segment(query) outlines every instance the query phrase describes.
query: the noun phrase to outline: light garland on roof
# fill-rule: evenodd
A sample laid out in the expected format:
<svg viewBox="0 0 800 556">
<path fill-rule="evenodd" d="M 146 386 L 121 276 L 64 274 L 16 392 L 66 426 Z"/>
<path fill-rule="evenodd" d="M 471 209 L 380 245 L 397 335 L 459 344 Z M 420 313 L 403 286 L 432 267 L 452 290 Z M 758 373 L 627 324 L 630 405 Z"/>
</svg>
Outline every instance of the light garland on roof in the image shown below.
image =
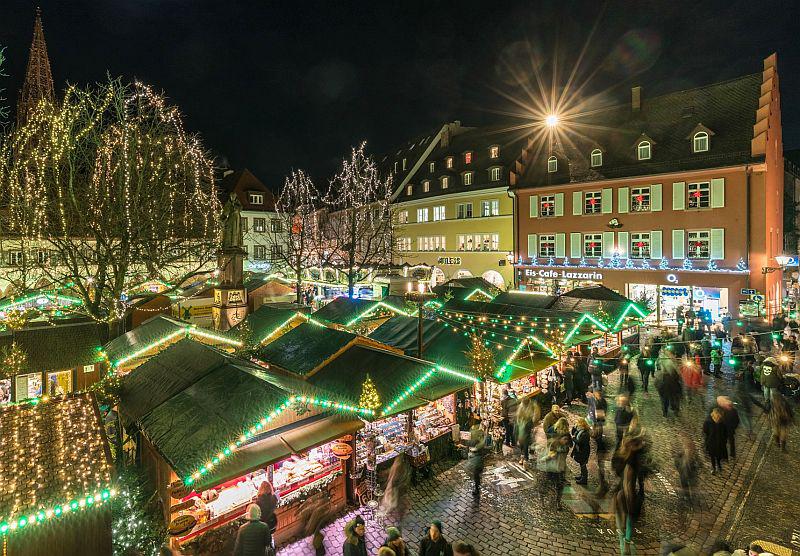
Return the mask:
<svg viewBox="0 0 800 556">
<path fill-rule="evenodd" d="M 466 301 L 470 301 L 472 296 L 477 294 L 481 294 L 491 301 L 496 296 L 493 296 L 489 294 L 480 288 L 477 288 L 474 290 L 468 295 L 464 298 Z"/>
<path fill-rule="evenodd" d="M 352 325 L 362 319 L 370 315 L 382 307 L 391 311 L 397 314 L 405 316 L 410 316 L 407 312 L 381 301 L 375 305 L 366 310 L 350 321 L 344 326 L 348 327 Z"/>
<path fill-rule="evenodd" d="M 196 325 L 187 325 L 153 342 L 138 350 L 111 363 L 112 367 L 116 368 L 131 360 L 136 358 L 159 346 L 164 344 L 182 335 L 191 335 L 226 343 L 240 348 L 244 344 L 240 341 L 199 329 Z"/>
<path fill-rule="evenodd" d="M 662 258 L 657 266 L 651 266 L 649 259 L 641 259 L 639 266 L 635 267 L 632 259 L 628 258 L 625 264 L 614 262 L 613 258 L 606 264 L 603 258 L 599 258 L 597 264 L 591 265 L 584 257 L 576 263 L 572 263 L 570 258 L 564 258 L 562 263 L 558 263 L 555 258 L 551 257 L 546 262 L 540 264 L 536 258 L 532 258 L 527 264 L 520 258 L 515 266 L 520 267 L 537 266 L 559 268 L 590 268 L 620 270 L 667 270 L 684 272 L 749 274 L 750 270 L 743 258 L 739 259 L 735 268 L 720 268 L 715 260 L 709 260 L 705 268 L 695 267 L 690 259 L 686 258 L 680 266 L 670 266 L 668 258 Z"/>
</svg>

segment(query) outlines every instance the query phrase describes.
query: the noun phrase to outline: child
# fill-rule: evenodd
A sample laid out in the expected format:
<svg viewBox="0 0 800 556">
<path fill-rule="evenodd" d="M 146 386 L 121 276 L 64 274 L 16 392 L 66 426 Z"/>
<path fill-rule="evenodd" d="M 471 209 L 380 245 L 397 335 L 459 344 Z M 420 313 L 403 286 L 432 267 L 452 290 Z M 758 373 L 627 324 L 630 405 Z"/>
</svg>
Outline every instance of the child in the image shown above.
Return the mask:
<svg viewBox="0 0 800 556">
<path fill-rule="evenodd" d="M 715 376 L 720 376 L 721 372 L 722 356 L 720 348 L 714 348 L 711 352 L 711 359 L 710 372 Z"/>
</svg>

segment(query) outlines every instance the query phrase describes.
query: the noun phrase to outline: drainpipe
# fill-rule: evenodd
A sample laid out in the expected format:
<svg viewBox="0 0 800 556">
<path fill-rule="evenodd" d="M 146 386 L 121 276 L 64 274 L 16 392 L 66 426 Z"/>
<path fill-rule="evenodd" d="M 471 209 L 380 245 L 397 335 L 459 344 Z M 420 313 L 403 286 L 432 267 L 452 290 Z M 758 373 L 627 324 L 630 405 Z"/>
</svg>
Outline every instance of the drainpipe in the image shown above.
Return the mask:
<svg viewBox="0 0 800 556">
<path fill-rule="evenodd" d="M 746 218 L 746 260 L 748 268 L 751 268 L 750 262 L 751 237 L 750 239 L 751 221 L 750 199 L 751 185 L 752 166 L 748 166 L 746 169 L 746 196 L 745 200 Z M 747 287 L 750 288 L 750 273 L 747 276 Z"/>
<path fill-rule="evenodd" d="M 512 200 L 513 205 L 512 212 L 512 224 L 513 228 L 512 233 L 512 253 L 514 254 L 513 259 L 510 263 L 512 267 L 512 282 L 516 290 L 519 286 L 517 282 L 517 277 L 515 264 L 519 257 L 519 254 L 517 250 L 519 244 L 518 239 L 518 217 L 519 213 L 518 198 L 513 191 L 507 189 L 507 194 Z"/>
</svg>

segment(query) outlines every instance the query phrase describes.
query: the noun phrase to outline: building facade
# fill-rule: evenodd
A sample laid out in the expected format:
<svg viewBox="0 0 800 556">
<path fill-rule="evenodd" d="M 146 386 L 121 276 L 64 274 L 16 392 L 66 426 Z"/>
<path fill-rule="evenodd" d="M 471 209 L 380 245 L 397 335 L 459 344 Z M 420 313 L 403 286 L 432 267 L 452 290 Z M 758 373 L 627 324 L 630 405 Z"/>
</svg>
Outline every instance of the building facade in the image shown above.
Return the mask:
<svg viewBox="0 0 800 556">
<path fill-rule="evenodd" d="M 562 140 L 568 130 L 552 129 L 548 148 L 523 152 L 526 172 L 514 192 L 516 215 L 516 283 L 520 289 L 556 293 L 588 282 L 599 283 L 651 306 L 654 321 L 671 323 L 679 306 L 709 309 L 716 321 L 728 312 L 735 318 L 760 315 L 768 317 L 782 309 L 781 270 L 775 258 L 783 253 L 783 159 L 777 67 L 775 54 L 764 61 L 763 72 L 724 82 L 647 99 L 639 87 L 632 90 L 631 104 L 593 112 L 581 126 L 578 139 Z"/>
<path fill-rule="evenodd" d="M 513 201 L 508 188 L 517 182 L 519 157 L 525 140 L 522 133 L 501 128 L 467 128 L 454 121 L 442 127 L 437 133 L 401 148 L 396 154 L 383 160 L 382 165 L 395 175 L 394 214 L 396 221 L 395 234 L 399 263 L 427 269 L 432 286 L 453 278 L 474 276 L 483 278 L 503 289 L 513 284 Z"/>
</svg>

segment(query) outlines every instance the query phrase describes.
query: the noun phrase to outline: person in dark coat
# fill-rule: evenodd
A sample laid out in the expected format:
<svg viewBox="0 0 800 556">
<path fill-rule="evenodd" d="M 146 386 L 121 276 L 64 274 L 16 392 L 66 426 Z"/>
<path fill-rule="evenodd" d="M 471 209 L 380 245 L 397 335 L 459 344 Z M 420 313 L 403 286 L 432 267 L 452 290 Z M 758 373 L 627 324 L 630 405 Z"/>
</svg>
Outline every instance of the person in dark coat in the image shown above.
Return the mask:
<svg viewBox="0 0 800 556">
<path fill-rule="evenodd" d="M 596 348 L 592 348 L 592 353 L 589 360 L 588 367 L 588 371 L 592 379 L 591 387 L 593 391 L 602 391 L 603 383 L 603 369 L 602 362 L 599 358 Z"/>
<path fill-rule="evenodd" d="M 264 556 L 266 552 L 267 548 L 271 548 L 271 535 L 269 526 L 261 521 L 261 511 L 258 505 L 254 504 L 250 504 L 247 509 L 247 522 L 238 529 L 233 552 L 233 556 Z M 365 551 L 363 556 L 367 556 Z"/>
<path fill-rule="evenodd" d="M 504 444 L 510 447 L 515 446 L 514 431 L 514 423 L 519 402 L 513 390 L 504 388 L 502 392 L 501 401 L 501 410 L 502 424 L 504 428 Z"/>
<path fill-rule="evenodd" d="M 788 451 L 786 445 L 789 427 L 794 424 L 794 414 L 791 408 L 782 394 L 776 393 L 770 406 L 769 413 L 769 419 L 772 430 L 772 439 L 784 452 Z"/>
<path fill-rule="evenodd" d="M 423 538 L 420 544 L 419 556 L 453 556 L 452 548 L 450 544 L 442 535 L 442 526 L 441 522 L 437 520 L 432 520 L 427 533 Z"/>
<path fill-rule="evenodd" d="M 591 449 L 590 439 L 591 435 L 591 428 L 584 418 L 578 418 L 576 425 L 572 430 L 572 435 L 574 443 L 571 456 L 580 465 L 580 475 L 575 477 L 576 484 L 582 485 L 586 485 L 588 481 L 588 471 L 587 464 L 590 457 Z"/>
<path fill-rule="evenodd" d="M 267 524 L 270 528 L 271 532 L 275 531 L 277 527 L 277 517 L 275 513 L 279 500 L 272 485 L 269 481 L 264 481 L 259 487 L 257 496 L 255 502 L 259 507 L 261 511 L 261 521 Z"/>
<path fill-rule="evenodd" d="M 735 434 L 740 422 L 739 414 L 731 399 L 726 396 L 717 396 L 717 407 L 721 410 L 728 437 L 729 456 L 734 459 L 736 455 Z"/>
<path fill-rule="evenodd" d="M 365 532 L 366 532 L 364 519 L 359 514 L 355 518 L 347 523 L 344 528 L 345 538 L 343 545 L 343 556 L 368 556 L 365 539 Z"/>
<path fill-rule="evenodd" d="M 629 396 L 625 395 L 619 395 L 616 400 L 617 404 L 615 411 L 614 421 L 616 428 L 616 448 L 619 448 L 623 437 L 634 415 L 634 411 L 630 404 Z"/>
<path fill-rule="evenodd" d="M 620 380 L 619 383 L 620 391 L 627 389 L 629 378 L 629 360 L 627 354 L 623 353 L 620 357 L 617 364 L 617 368 L 619 372 L 619 376 Z"/>
<path fill-rule="evenodd" d="M 679 409 L 680 399 L 682 395 L 682 385 L 676 362 L 673 356 L 669 355 L 659 358 L 661 369 L 655 374 L 655 386 L 661 399 L 663 416 L 667 418 L 670 407 L 676 415 Z"/>
<path fill-rule="evenodd" d="M 714 407 L 703 425 L 703 432 L 705 439 L 705 449 L 712 463 L 712 474 L 717 474 L 721 469 L 722 460 L 727 459 L 727 445 L 728 435 L 721 409 Z"/>
<path fill-rule="evenodd" d="M 564 401 L 564 405 L 570 407 L 575 394 L 575 368 L 569 358 L 563 366 L 562 374 L 562 378 L 565 396 Z"/>
</svg>

